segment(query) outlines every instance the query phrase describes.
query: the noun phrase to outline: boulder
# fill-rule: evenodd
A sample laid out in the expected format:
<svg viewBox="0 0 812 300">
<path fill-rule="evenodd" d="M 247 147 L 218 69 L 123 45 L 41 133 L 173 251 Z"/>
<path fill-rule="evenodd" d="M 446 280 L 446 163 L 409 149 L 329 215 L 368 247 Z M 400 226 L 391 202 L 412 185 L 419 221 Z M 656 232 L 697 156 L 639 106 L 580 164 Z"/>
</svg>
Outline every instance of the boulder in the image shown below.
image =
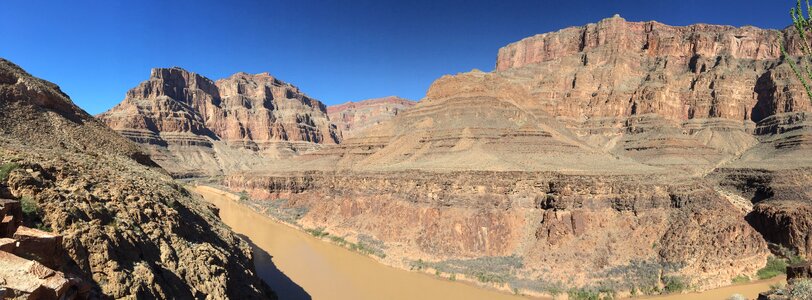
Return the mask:
<svg viewBox="0 0 812 300">
<path fill-rule="evenodd" d="M 17 241 L 13 239 L 9 238 L 0 238 L 0 251 L 5 252 L 13 253 L 13 252 L 16 247 Z"/>
<path fill-rule="evenodd" d="M 0 237 L 6 237 L 10 236 L 16 231 L 17 227 L 22 224 L 22 210 L 20 202 L 16 200 L 6 199 L 0 199 Z"/>
<path fill-rule="evenodd" d="M 74 299 L 76 294 L 76 287 L 77 281 L 66 278 L 64 274 L 53 270 L 35 261 L 28 260 L 5 252 L 0 252 L 0 281 L 5 289 L 5 293 L 4 297 L 15 299 Z"/>
<path fill-rule="evenodd" d="M 793 264 L 787 267 L 786 272 L 787 270 L 787 281 L 791 281 L 795 279 L 805 279 L 812 278 L 812 262 L 804 262 L 802 263 Z"/>
<path fill-rule="evenodd" d="M 14 254 L 27 259 L 35 260 L 46 266 L 57 269 L 61 264 L 64 253 L 62 245 L 62 236 L 39 230 L 22 226 L 17 229 L 12 238 L 17 241 L 17 246 L 13 252 Z"/>
</svg>

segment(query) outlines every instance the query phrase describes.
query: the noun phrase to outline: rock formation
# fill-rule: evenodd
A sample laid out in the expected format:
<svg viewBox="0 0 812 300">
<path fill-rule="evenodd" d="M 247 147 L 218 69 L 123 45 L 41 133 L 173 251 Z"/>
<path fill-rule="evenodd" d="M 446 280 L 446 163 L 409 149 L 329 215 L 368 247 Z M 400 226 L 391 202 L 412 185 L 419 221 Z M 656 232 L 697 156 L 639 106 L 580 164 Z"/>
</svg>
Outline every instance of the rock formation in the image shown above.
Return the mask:
<svg viewBox="0 0 812 300">
<path fill-rule="evenodd" d="M 282 213 L 289 208 L 301 213 L 293 219 L 304 228 L 320 228 L 350 240 L 372 239 L 388 248 L 384 262 L 407 268 L 430 268 L 518 288 L 524 293 L 552 293 L 570 288 L 655 293 L 674 280 L 699 289 L 727 285 L 736 275 L 754 275 L 769 255 L 768 243 L 779 243 L 810 257 L 812 224 L 809 215 L 812 156 L 812 105 L 788 65 L 778 49 L 782 35 L 790 54 L 798 55 L 799 43 L 789 31 L 698 24 L 679 28 L 655 22 L 630 22 L 615 16 L 593 24 L 530 37 L 500 49 L 494 72 L 475 71 L 437 79 L 420 102 L 385 122 L 321 150 L 278 163 L 261 172 L 234 173 L 224 180 L 228 186 L 267 200 L 268 212 Z"/>
<path fill-rule="evenodd" d="M 340 134 L 328 120 L 326 108 L 322 103 L 303 94 L 297 87 L 279 80 L 266 73 L 256 74 L 237 73 L 227 78 L 214 81 L 197 74 L 178 68 L 154 68 L 149 79 L 127 93 L 124 101 L 97 117 L 116 131 L 145 147 L 156 162 L 176 176 L 190 176 L 213 175 L 235 170 L 249 169 L 267 163 L 267 158 L 284 158 L 315 149 L 324 144 L 337 144 L 340 140 Z"/>
<path fill-rule="evenodd" d="M 357 102 L 349 102 L 338 105 L 328 106 L 327 111 L 330 119 L 338 128 L 341 132 L 344 139 L 349 138 L 366 129 L 375 126 L 392 118 L 407 109 L 415 105 L 416 102 L 394 96 L 389 97 L 370 99 Z"/>
<path fill-rule="evenodd" d="M 77 296 L 95 298 L 152 298 L 175 299 L 209 298 L 262 299 L 276 297 L 254 272 L 250 246 L 221 223 L 212 207 L 194 198 L 153 162 L 135 145 L 77 107 L 56 85 L 33 77 L 11 62 L 0 59 L 0 138 L 0 198 L 13 198 L 23 202 L 0 200 L 0 287 L 5 296 L 25 298 L 37 294 L 46 299 Z M 193 125 L 176 119 L 176 126 Z"/>
</svg>

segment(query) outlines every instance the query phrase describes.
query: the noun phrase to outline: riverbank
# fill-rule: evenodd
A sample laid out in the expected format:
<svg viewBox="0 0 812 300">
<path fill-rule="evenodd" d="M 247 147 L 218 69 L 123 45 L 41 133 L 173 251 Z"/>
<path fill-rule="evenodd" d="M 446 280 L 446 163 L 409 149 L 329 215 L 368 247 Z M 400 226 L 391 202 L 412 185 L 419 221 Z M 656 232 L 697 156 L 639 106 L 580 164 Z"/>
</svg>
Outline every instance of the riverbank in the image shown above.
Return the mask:
<svg viewBox="0 0 812 300">
<path fill-rule="evenodd" d="M 221 220 L 236 232 L 250 239 L 259 251 L 255 251 L 257 272 L 282 296 L 287 292 L 295 299 L 481 299 L 524 299 L 521 297 L 476 287 L 464 283 L 435 278 L 430 275 L 393 268 L 379 263 L 368 257 L 339 246 L 320 240 L 306 233 L 274 220 L 238 203 L 236 195 L 209 187 L 200 186 L 189 189 L 219 208 Z"/>
<path fill-rule="evenodd" d="M 289 224 L 280 222 L 260 213 L 249 207 L 239 203 L 238 195 L 207 186 L 197 186 L 191 189 L 219 208 L 221 219 L 235 231 L 247 237 L 254 243 L 257 268 L 261 276 L 269 282 L 275 290 L 294 295 L 293 299 L 411 299 L 417 297 L 428 299 L 523 299 L 518 296 L 486 289 L 461 282 L 438 278 L 425 273 L 407 271 L 385 265 L 369 257 L 315 237 Z M 784 276 L 771 279 L 730 286 L 696 293 L 641 297 L 637 299 L 678 300 L 696 299 L 700 300 L 725 299 L 734 294 L 740 294 L 749 299 L 755 299 L 759 293 L 768 290 L 771 285 L 785 282 Z"/>
</svg>

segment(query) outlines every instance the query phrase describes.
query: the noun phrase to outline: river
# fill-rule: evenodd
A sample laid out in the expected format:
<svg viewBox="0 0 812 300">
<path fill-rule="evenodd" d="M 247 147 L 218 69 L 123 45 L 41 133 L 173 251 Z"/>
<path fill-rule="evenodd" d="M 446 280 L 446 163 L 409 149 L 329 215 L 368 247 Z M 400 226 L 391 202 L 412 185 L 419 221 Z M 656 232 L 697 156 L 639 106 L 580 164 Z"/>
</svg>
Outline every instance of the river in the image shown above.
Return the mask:
<svg viewBox="0 0 812 300">
<path fill-rule="evenodd" d="M 237 233 L 246 237 L 253 243 L 257 272 L 278 294 L 281 299 L 356 299 L 427 299 L 522 299 L 522 297 L 476 287 L 468 284 L 436 278 L 428 274 L 407 271 L 386 266 L 370 258 L 333 244 L 318 239 L 308 234 L 273 220 L 235 201 L 238 196 L 205 186 L 198 186 L 191 189 L 219 208 L 221 220 Z M 769 289 L 769 285 L 783 281 L 783 277 L 770 280 L 755 282 L 697 293 L 653 297 L 644 299 L 673 300 L 723 300 L 738 292 L 749 299 L 755 299 L 759 292 Z"/>
</svg>

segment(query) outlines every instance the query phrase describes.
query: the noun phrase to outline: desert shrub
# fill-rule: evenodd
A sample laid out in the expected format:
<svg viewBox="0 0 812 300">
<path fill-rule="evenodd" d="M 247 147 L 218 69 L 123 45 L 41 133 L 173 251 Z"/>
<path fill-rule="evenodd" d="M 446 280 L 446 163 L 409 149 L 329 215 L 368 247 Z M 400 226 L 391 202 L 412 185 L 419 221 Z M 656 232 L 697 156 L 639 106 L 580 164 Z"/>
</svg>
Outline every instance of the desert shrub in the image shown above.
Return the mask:
<svg viewBox="0 0 812 300">
<path fill-rule="evenodd" d="M 307 207 L 301 206 L 291 206 L 287 199 L 263 200 L 256 200 L 248 199 L 246 202 L 257 210 L 262 211 L 269 215 L 273 218 L 289 224 L 297 224 L 297 221 L 303 217 L 309 210 Z"/>
<path fill-rule="evenodd" d="M 749 276 L 743 275 L 739 275 L 735 277 L 730 281 L 734 284 L 738 284 L 750 282 L 750 280 Z"/>
<path fill-rule="evenodd" d="M 0 181 L 6 181 L 10 173 L 14 170 L 20 168 L 20 165 L 16 163 L 6 163 L 1 165 L 0 166 Z"/>
<path fill-rule="evenodd" d="M 240 202 L 244 202 L 250 200 L 248 193 L 244 190 L 239 193 L 239 200 Z"/>
<path fill-rule="evenodd" d="M 24 215 L 28 218 L 32 218 L 38 215 L 39 211 L 39 206 L 37 202 L 32 198 L 28 196 L 23 196 L 20 200 L 22 210 Z"/>
<path fill-rule="evenodd" d="M 534 278 L 536 279 L 528 278 L 518 278 L 512 275 L 506 275 L 505 278 L 510 286 L 523 290 L 532 291 L 544 292 L 554 296 L 566 293 L 568 291 L 566 286 L 560 282 L 552 281 L 542 277 Z"/>
<path fill-rule="evenodd" d="M 365 234 L 359 234 L 358 236 L 358 240 L 359 244 L 362 244 L 370 246 L 369 247 L 383 250 L 387 249 L 387 248 L 384 242 L 375 238 L 372 236 Z"/>
<path fill-rule="evenodd" d="M 506 279 L 498 274 L 488 272 L 484 272 L 480 271 L 481 272 L 475 272 L 474 275 L 477 279 L 479 281 L 483 283 L 503 283 L 507 280 Z"/>
<path fill-rule="evenodd" d="M 386 254 L 381 250 L 377 248 L 360 241 L 357 243 L 348 243 L 350 250 L 351 250 L 367 255 L 373 255 L 377 256 L 381 258 L 385 258 Z"/>
<path fill-rule="evenodd" d="M 51 228 L 45 225 L 42 219 L 41 213 L 41 209 L 38 202 L 30 196 L 24 196 L 20 198 L 21 209 L 23 213 L 23 220 L 26 225 L 27 226 L 41 230 L 51 232 Z"/>
<path fill-rule="evenodd" d="M 812 69 L 810 69 L 810 59 L 812 59 L 812 51 L 807 36 L 812 29 L 812 22 L 810 22 L 812 10 L 807 0 L 806 5 L 806 10 L 802 9 L 801 1 L 797 0 L 796 7 L 792 8 L 790 12 L 796 32 L 801 42 L 802 55 L 800 60 L 797 64 L 794 58 L 790 58 L 782 43 L 780 43 L 782 55 L 791 68 L 797 78 L 802 84 L 810 101 L 812 101 L 812 90 L 810 87 L 810 81 L 812 81 Z M 807 12 L 806 16 L 803 11 Z"/>
<path fill-rule="evenodd" d="M 757 275 L 759 279 L 767 279 L 772 278 L 781 274 L 785 274 L 786 272 L 787 263 L 784 260 L 774 256 L 770 256 L 767 261 L 767 263 L 765 267 L 757 271 Z"/>
<path fill-rule="evenodd" d="M 727 300 L 747 300 L 747 298 L 740 294 L 734 294 L 727 298 Z"/>
<path fill-rule="evenodd" d="M 317 227 L 319 228 L 311 229 L 305 229 L 306 232 L 314 236 L 314 237 L 321 238 L 326 236 L 330 234 L 324 230 L 326 229 L 322 227 Z"/>
<path fill-rule="evenodd" d="M 679 293 L 687 289 L 688 285 L 684 277 L 678 276 L 663 276 L 664 289 L 665 293 Z"/>
<path fill-rule="evenodd" d="M 524 266 L 522 257 L 513 255 L 511 256 L 489 256 L 470 259 L 452 259 L 443 261 L 436 263 L 434 267 L 448 273 L 462 273 L 471 274 L 476 271 L 486 270 L 490 273 L 506 275 L 512 273 L 515 269 L 520 269 Z"/>
<path fill-rule="evenodd" d="M 421 259 L 416 260 L 418 261 L 412 261 L 410 264 L 410 269 L 413 270 L 421 270 L 430 266 L 429 263 L 426 262 Z"/>
<path fill-rule="evenodd" d="M 644 261 L 631 261 L 629 264 L 610 268 L 602 273 L 602 277 L 611 278 L 613 282 L 607 281 L 602 283 L 605 286 L 610 285 L 617 290 L 635 290 L 635 292 L 646 295 L 653 295 L 660 294 L 660 274 L 674 272 L 680 269 L 681 265 L 652 260 Z"/>
<path fill-rule="evenodd" d="M 614 291 L 602 291 L 597 288 L 580 288 L 578 289 L 570 289 L 567 294 L 569 299 L 576 300 L 609 300 L 614 299 L 615 294 Z"/>
<path fill-rule="evenodd" d="M 791 299 L 805 300 L 812 299 L 812 280 L 808 279 L 800 279 L 794 281 L 791 286 L 789 290 L 789 295 Z"/>
<path fill-rule="evenodd" d="M 778 255 L 779 255 L 787 260 L 788 264 L 797 264 L 805 262 L 805 261 L 801 256 L 797 254 L 797 251 L 793 250 L 782 245 L 778 245 L 777 248 Z"/>
</svg>

